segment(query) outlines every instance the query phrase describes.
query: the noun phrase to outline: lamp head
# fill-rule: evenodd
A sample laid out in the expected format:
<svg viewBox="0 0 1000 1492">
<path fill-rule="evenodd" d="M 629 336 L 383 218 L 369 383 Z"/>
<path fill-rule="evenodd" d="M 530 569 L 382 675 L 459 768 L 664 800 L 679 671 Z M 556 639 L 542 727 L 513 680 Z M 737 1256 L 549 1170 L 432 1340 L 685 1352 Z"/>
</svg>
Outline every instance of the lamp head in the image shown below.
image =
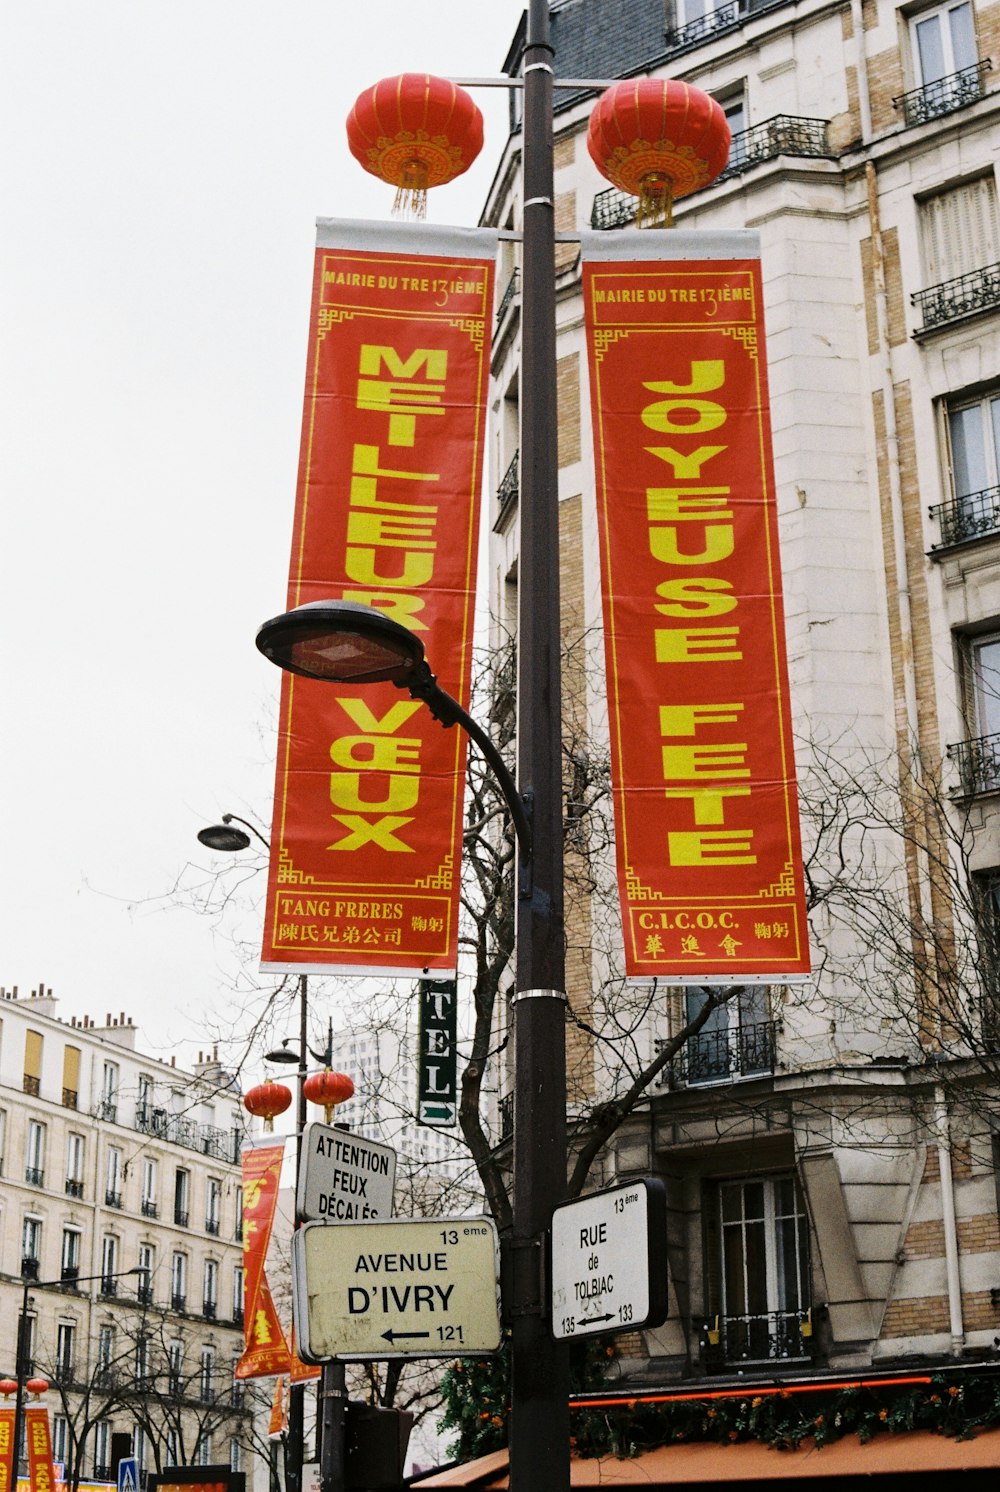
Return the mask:
<svg viewBox="0 0 1000 1492">
<path fill-rule="evenodd" d="M 250 837 L 241 829 L 224 821 L 220 823 L 208 826 L 197 832 L 197 839 L 204 845 L 216 851 L 235 852 L 247 849 L 250 844 Z"/>
<path fill-rule="evenodd" d="M 412 632 L 376 608 L 350 601 L 321 601 L 304 604 L 261 625 L 255 643 L 264 656 L 287 672 L 310 678 L 346 684 L 388 682 L 405 689 L 418 674 L 424 662 L 424 646 Z"/>
</svg>

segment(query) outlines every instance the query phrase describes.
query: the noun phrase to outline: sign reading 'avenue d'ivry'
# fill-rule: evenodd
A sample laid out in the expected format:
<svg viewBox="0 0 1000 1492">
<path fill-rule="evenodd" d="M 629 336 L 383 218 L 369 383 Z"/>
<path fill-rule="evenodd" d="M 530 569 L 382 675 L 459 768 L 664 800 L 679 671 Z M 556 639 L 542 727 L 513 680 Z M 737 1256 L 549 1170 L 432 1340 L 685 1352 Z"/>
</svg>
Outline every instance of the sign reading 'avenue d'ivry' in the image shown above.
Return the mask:
<svg viewBox="0 0 1000 1492">
<path fill-rule="evenodd" d="M 296 1210 L 299 1218 L 335 1222 L 350 1222 L 392 1217 L 396 1154 L 390 1147 L 331 1126 L 315 1122 L 305 1126 L 296 1194 Z"/>
<path fill-rule="evenodd" d="M 666 1209 L 664 1186 L 657 1179 L 643 1178 L 561 1205 L 554 1210 L 552 1229 L 552 1331 L 558 1339 L 662 1324 L 667 1314 Z"/>
<path fill-rule="evenodd" d="M 295 1328 L 300 1354 L 307 1361 L 379 1359 L 393 1357 L 428 1357 L 494 1353 L 500 1348 L 501 1334 L 498 1311 L 496 1229 L 491 1219 L 468 1218 L 340 1224 L 307 1223 L 292 1235 L 292 1265 Z"/>
</svg>

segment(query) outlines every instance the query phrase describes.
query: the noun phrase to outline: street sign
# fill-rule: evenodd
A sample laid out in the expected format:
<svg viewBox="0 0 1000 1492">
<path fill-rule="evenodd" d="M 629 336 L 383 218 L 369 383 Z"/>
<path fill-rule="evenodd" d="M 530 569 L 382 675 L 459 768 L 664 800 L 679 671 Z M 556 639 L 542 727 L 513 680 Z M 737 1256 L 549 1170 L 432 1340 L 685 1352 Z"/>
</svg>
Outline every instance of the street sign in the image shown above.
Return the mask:
<svg viewBox="0 0 1000 1492">
<path fill-rule="evenodd" d="M 498 1312 L 496 1229 L 489 1218 L 452 1218 L 329 1225 L 308 1222 L 292 1236 L 292 1270 L 295 1331 L 300 1354 L 306 1361 L 349 1360 L 489 1354 L 499 1350 L 501 1335 Z"/>
<path fill-rule="evenodd" d="M 396 1153 L 388 1146 L 322 1123 L 314 1122 L 305 1126 L 296 1197 L 297 1215 L 304 1219 L 335 1222 L 350 1222 L 392 1217 Z"/>
<path fill-rule="evenodd" d="M 438 1127 L 453 1126 L 457 1123 L 458 1105 L 457 1061 L 457 988 L 455 980 L 427 980 L 419 982 L 418 1101 L 418 1123 Z"/>
<path fill-rule="evenodd" d="M 552 1228 L 552 1331 L 557 1339 L 658 1325 L 667 1317 L 666 1199 L 663 1183 L 652 1178 L 642 1178 L 559 1206 L 554 1210 Z"/>
<path fill-rule="evenodd" d="M 117 1492 L 137 1492 L 138 1484 L 138 1462 L 136 1458 L 123 1458 L 118 1461 L 117 1472 Z"/>
</svg>

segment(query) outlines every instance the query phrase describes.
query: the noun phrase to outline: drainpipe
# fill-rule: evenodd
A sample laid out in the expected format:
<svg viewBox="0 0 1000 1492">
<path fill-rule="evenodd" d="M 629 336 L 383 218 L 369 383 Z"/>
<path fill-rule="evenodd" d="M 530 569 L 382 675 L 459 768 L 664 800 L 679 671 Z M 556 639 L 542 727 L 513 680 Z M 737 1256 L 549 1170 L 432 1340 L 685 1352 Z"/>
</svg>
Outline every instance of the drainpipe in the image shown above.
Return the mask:
<svg viewBox="0 0 1000 1492">
<path fill-rule="evenodd" d="M 935 1125 L 938 1137 L 937 1148 L 939 1164 L 951 1339 L 951 1354 L 956 1357 L 960 1356 L 965 1343 L 962 1309 L 959 1249 L 954 1198 L 954 1187 L 952 1170 L 948 1111 L 943 1089 L 939 1087 L 935 1091 Z"/>
<path fill-rule="evenodd" d="M 863 11 L 863 0 L 851 0 L 852 29 L 855 43 L 856 71 L 862 144 L 868 144 L 872 136 L 870 94 L 868 82 L 867 60 Z"/>
</svg>

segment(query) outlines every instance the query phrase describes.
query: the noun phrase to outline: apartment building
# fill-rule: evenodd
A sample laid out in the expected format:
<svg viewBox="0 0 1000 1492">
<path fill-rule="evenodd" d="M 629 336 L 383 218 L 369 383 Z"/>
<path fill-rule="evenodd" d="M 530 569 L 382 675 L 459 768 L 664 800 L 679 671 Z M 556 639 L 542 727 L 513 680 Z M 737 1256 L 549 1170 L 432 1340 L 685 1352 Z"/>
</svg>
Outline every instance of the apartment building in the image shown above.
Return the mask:
<svg viewBox="0 0 1000 1492">
<path fill-rule="evenodd" d="M 85 1480 L 113 1480 L 112 1435 L 130 1433 L 142 1471 L 164 1465 L 226 1462 L 250 1470 L 252 1435 L 248 1399 L 231 1374 L 242 1347 L 243 1287 L 239 1153 L 244 1121 L 239 1092 L 211 1053 L 190 1072 L 137 1050 L 137 1028 L 123 1015 L 63 1022 L 51 990 L 41 987 L 26 997 L 0 989 L 0 1339 L 6 1347 L 5 1371 L 13 1374 L 19 1315 L 27 1303 L 25 1345 L 30 1372 L 49 1379 L 55 1458 Z"/>
<path fill-rule="evenodd" d="M 760 235 L 789 660 L 811 886 L 819 888 L 813 913 L 814 974 L 805 985 L 744 987 L 667 1065 L 591 1171 L 589 1186 L 635 1171 L 662 1176 L 669 1199 L 670 1319 L 663 1328 L 620 1339 L 631 1381 L 862 1369 L 914 1359 L 944 1364 L 992 1357 L 1000 1331 L 1000 1276 L 993 957 L 1000 864 L 1000 238 L 996 170 L 1000 138 L 1000 6 L 974 0 L 553 0 L 551 14 L 556 78 L 674 77 L 698 86 L 719 100 L 734 132 L 729 164 L 716 182 L 674 205 L 681 230 L 755 229 Z M 571 652 L 578 639 L 600 638 L 601 606 L 578 233 L 631 227 L 637 203 L 606 185 L 585 149 L 592 93 L 556 91 L 557 326 L 562 609 L 570 662 L 567 715 L 599 748 L 606 731 L 600 651 Z M 492 370 L 490 590 L 497 626 L 514 630 L 517 605 L 519 246 L 502 242 Z M 581 892 L 568 902 L 571 1117 L 582 1116 L 620 1080 L 592 1032 L 600 989 L 622 999 L 613 914 Z M 645 1063 L 704 1006 L 704 990 L 660 986 L 631 991 L 633 1065 Z M 512 92 L 511 130 L 482 217 L 486 224 L 521 227 L 519 103 Z M 524 31 L 515 36 L 504 67 L 517 75 Z M 853 828 L 839 843 L 825 832 L 840 815 Z M 860 783 L 871 798 L 848 806 Z"/>
</svg>

